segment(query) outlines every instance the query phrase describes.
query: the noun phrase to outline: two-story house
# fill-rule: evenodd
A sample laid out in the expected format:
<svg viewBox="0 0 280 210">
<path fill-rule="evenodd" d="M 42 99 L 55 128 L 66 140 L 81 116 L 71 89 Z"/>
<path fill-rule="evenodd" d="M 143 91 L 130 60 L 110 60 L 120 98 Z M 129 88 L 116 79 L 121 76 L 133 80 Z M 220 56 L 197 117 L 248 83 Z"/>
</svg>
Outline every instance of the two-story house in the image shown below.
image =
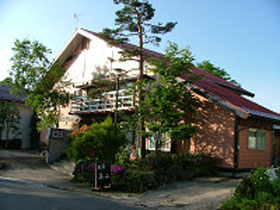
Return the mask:
<svg viewBox="0 0 280 210">
<path fill-rule="evenodd" d="M 200 69 L 193 68 L 193 73 L 197 75 L 203 75 L 202 79 L 196 81 L 192 88 L 192 92 L 202 103 L 193 122 L 198 128 L 198 132 L 190 139 L 186 141 L 182 141 L 177 147 L 177 152 L 205 152 L 221 159 L 221 167 L 232 169 L 246 169 L 264 166 L 270 166 L 279 153 L 280 137 L 279 132 L 280 118 L 279 114 L 259 105 L 244 97 L 245 96 L 253 97 L 254 94 L 238 86 L 210 74 Z M 126 94 L 125 87 L 134 81 L 138 75 L 138 63 L 134 61 L 119 62 L 121 56 L 119 52 L 126 48 L 135 48 L 135 46 L 130 44 L 126 44 L 111 46 L 96 33 L 83 29 L 78 29 L 74 34 L 56 59 L 66 70 L 62 80 L 67 80 L 73 82 L 74 86 L 68 89 L 69 92 L 77 96 L 66 109 L 62 109 L 61 119 L 59 123 L 59 128 L 72 128 L 78 125 L 80 119 L 85 120 L 93 119 L 114 112 L 116 108 L 119 110 L 133 111 L 133 106 L 135 97 L 131 94 Z M 94 79 L 105 78 L 112 81 L 120 82 L 120 86 L 116 89 L 105 92 L 99 97 L 88 97 L 89 92 L 95 88 Z M 159 57 L 164 55 L 159 53 L 145 49 L 145 53 L 152 57 Z M 153 150 L 153 143 L 151 139 L 147 139 L 146 149 Z M 149 64 L 145 61 L 145 67 L 146 75 Z M 125 73 L 119 73 L 118 69 Z M 182 76 L 181 80 L 186 76 Z M 116 103 L 116 98 L 119 103 Z"/>
</svg>

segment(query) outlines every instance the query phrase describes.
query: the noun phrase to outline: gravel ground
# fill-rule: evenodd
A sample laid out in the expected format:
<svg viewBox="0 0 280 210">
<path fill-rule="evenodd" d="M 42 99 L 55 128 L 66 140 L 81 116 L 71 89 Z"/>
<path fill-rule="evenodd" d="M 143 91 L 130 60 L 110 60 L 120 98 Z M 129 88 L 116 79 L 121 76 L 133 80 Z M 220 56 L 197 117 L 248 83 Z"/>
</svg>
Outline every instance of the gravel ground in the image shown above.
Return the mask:
<svg viewBox="0 0 280 210">
<path fill-rule="evenodd" d="M 32 151 L 12 150 L 0 150 L 0 160 L 7 164 L 6 170 L 0 170 L 0 176 L 7 177 L 15 179 L 30 181 L 38 182 L 51 183 L 61 182 L 66 183 L 70 181 L 71 177 L 67 175 L 51 169 L 50 165 L 47 165 L 45 161 L 45 157 L 41 156 L 37 153 Z"/>
<path fill-rule="evenodd" d="M 227 178 L 219 177 L 206 177 L 202 178 L 197 178 L 193 180 L 185 182 L 179 182 L 173 183 L 166 185 L 159 189 L 155 191 L 150 191 L 146 193 L 141 196 L 141 201 L 150 207 L 157 209 L 172 209 L 176 206 L 176 209 L 192 209 L 196 210 L 209 209 L 216 209 L 225 201 L 230 197 L 240 180 L 236 179 Z"/>
</svg>

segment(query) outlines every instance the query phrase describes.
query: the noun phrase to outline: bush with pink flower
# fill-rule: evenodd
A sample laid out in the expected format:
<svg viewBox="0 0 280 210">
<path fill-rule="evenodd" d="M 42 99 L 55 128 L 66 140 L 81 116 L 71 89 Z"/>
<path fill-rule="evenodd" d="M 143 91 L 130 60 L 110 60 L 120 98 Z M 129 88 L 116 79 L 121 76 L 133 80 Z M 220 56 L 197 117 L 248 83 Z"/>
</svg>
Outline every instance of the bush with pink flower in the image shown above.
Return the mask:
<svg viewBox="0 0 280 210">
<path fill-rule="evenodd" d="M 101 161 L 105 161 L 113 163 L 115 159 L 115 155 L 123 145 L 127 144 L 127 140 L 125 135 L 118 124 L 114 125 L 110 116 L 104 122 L 98 123 L 94 123 L 90 126 L 84 125 L 79 130 L 73 131 L 71 136 L 72 140 L 70 147 L 68 151 L 68 156 L 77 162 L 79 161 L 92 160 L 97 159 Z"/>
</svg>

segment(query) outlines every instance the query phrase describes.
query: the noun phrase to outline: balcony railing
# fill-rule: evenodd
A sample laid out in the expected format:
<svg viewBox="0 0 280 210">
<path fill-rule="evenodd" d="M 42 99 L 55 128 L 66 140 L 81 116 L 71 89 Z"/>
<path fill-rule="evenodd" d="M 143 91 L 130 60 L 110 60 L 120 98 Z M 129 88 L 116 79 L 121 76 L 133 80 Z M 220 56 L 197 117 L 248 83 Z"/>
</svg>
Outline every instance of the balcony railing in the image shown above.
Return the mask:
<svg viewBox="0 0 280 210">
<path fill-rule="evenodd" d="M 114 112 L 116 109 L 116 91 L 112 91 L 102 94 L 101 98 L 95 99 L 91 99 L 87 96 L 78 96 L 73 99 L 71 106 L 71 111 L 69 111 L 73 114 L 93 113 L 108 112 Z M 118 111 L 125 110 L 129 110 L 133 108 L 133 95 L 130 95 L 123 90 L 119 90 L 118 93 Z"/>
</svg>

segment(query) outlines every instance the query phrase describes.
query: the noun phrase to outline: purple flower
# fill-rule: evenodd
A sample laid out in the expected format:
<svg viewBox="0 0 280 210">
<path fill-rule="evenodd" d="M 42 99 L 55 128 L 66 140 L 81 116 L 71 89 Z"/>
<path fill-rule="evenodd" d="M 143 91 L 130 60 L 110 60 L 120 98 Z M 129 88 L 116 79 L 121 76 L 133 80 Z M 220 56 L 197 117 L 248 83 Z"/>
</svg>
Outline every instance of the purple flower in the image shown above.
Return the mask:
<svg viewBox="0 0 280 210">
<path fill-rule="evenodd" d="M 117 165 L 119 166 L 115 165 L 111 165 L 111 176 L 115 176 L 119 174 L 123 171 L 125 170 L 125 166 L 123 165 Z"/>
<path fill-rule="evenodd" d="M 93 172 L 94 174 L 95 168 L 95 164 L 93 163 L 94 164 L 82 165 L 81 166 L 81 170 L 87 172 Z"/>
</svg>

